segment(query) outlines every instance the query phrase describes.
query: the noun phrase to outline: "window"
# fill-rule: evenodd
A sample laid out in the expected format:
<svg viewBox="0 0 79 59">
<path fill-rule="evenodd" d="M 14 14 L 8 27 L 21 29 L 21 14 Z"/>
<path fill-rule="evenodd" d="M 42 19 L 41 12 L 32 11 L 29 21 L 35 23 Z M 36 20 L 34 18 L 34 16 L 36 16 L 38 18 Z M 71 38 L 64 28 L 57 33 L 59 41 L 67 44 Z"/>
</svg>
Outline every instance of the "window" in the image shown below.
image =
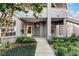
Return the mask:
<svg viewBox="0 0 79 59">
<path fill-rule="evenodd" d="M 16 23 L 17 22 L 13 21 L 9 24 L 11 25 L 9 26 L 6 33 L 5 32 L 5 36 L 15 36 L 16 34 Z M 6 28 L 7 27 L 2 26 L 4 27 L 1 27 L 1 37 L 3 35 Z"/>
<path fill-rule="evenodd" d="M 4 35 L 7 36 L 15 36 L 15 33 L 17 32 L 8 32 Z"/>
</svg>

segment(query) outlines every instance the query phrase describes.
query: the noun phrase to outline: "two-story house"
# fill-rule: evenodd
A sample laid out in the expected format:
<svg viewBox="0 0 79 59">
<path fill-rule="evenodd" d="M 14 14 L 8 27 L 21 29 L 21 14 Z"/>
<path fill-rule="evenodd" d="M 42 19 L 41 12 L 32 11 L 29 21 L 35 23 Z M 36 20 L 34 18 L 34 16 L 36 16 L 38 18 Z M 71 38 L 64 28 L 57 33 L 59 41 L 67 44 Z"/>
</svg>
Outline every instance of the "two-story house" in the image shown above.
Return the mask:
<svg viewBox="0 0 79 59">
<path fill-rule="evenodd" d="M 32 10 L 28 10 L 29 12 L 27 14 L 23 12 L 19 12 L 18 10 L 18 15 L 16 12 L 17 17 L 14 16 L 13 18 L 13 22 L 14 22 L 13 26 L 9 28 L 5 36 L 7 38 L 14 38 L 22 36 L 28 37 L 28 36 L 32 37 L 30 36 L 37 37 L 47 37 L 45 38 L 49 39 L 56 36 L 69 36 L 73 33 L 76 33 L 74 34 L 79 35 L 79 29 L 78 31 L 79 27 L 78 24 L 77 26 L 75 22 L 69 21 L 67 19 L 67 4 L 65 3 L 47 3 L 46 6 L 45 6 L 40 14 L 39 18 L 37 20 L 33 15 L 33 11 Z M 0 35 L 1 37 L 2 29 L 4 28 L 1 28 Z M 20 19 L 17 18 L 18 16 L 19 18 Z M 77 28 L 74 28 L 75 27 Z"/>
</svg>

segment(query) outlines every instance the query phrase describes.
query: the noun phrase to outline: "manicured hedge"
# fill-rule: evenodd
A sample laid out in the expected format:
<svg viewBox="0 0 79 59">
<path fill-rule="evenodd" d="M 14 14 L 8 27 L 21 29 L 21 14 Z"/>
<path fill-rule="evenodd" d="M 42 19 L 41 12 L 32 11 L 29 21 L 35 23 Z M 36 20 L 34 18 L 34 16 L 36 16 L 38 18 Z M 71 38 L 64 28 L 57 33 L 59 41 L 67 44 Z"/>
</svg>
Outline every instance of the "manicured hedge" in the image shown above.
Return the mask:
<svg viewBox="0 0 79 59">
<path fill-rule="evenodd" d="M 35 43 L 37 41 L 33 38 L 29 37 L 18 37 L 16 40 L 17 43 Z"/>
</svg>

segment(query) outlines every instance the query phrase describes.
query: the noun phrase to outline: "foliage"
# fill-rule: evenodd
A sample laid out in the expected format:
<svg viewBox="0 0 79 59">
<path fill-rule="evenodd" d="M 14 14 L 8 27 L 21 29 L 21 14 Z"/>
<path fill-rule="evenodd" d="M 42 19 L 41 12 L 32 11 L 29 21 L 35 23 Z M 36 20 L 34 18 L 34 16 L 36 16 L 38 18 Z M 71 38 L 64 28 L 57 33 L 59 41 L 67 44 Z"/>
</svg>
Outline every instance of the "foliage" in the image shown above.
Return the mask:
<svg viewBox="0 0 79 59">
<path fill-rule="evenodd" d="M 56 53 L 55 51 L 56 55 L 61 56 L 65 55 L 66 52 L 67 54 L 67 48 L 63 47 L 58 47 Z"/>
<path fill-rule="evenodd" d="M 39 14 L 39 12 L 40 14 L 43 9 L 43 4 L 41 3 L 35 3 L 37 4 L 33 3 L 32 2 L 32 7 L 33 5 L 32 9 L 34 12 L 33 16 L 34 15 L 37 19 Z"/>
<path fill-rule="evenodd" d="M 42 12 L 40 11 L 42 11 L 45 4 L 41 3 L 32 3 L 28 4 L 27 2 L 27 4 L 21 3 L 1 3 L 0 6 L 0 11 L 4 13 L 8 10 L 11 9 L 13 14 L 15 10 L 16 11 L 22 11 L 26 13 L 29 12 L 25 9 L 28 8 L 26 9 L 30 9 L 35 13 L 33 15 L 36 17 L 40 16 L 36 14 L 38 13 L 38 14 Z"/>
<path fill-rule="evenodd" d="M 41 13 L 42 8 L 43 10 L 42 3 L 32 3 L 33 8 L 31 9 L 36 12 Z"/>
<path fill-rule="evenodd" d="M 25 11 L 25 9 L 26 8 L 22 7 L 22 4 L 10 3 L 4 3 L 0 4 L 0 10 L 1 12 L 5 12 L 6 10 L 11 9 L 15 11 L 17 10 L 20 11 Z"/>
<path fill-rule="evenodd" d="M 0 47 L 2 49 L 9 48 L 10 44 L 9 42 L 1 42 Z"/>
<path fill-rule="evenodd" d="M 69 53 L 69 55 L 75 56 L 79 55 L 79 47 L 71 45 L 68 47 L 71 49 Z"/>
<path fill-rule="evenodd" d="M 48 40 L 48 43 L 53 46 L 53 47 L 55 50 L 56 55 L 62 56 L 63 54 L 63 56 L 66 55 L 74 56 L 79 55 L 79 47 L 77 41 L 78 43 L 78 37 L 74 36 L 76 35 L 72 35 L 69 37 L 55 37 L 50 40 Z"/>
<path fill-rule="evenodd" d="M 18 37 L 16 40 L 17 43 L 35 43 L 36 41 L 36 40 L 30 37 Z"/>
<path fill-rule="evenodd" d="M 52 40 L 48 40 L 48 43 L 51 44 L 52 44 L 53 41 Z"/>
<path fill-rule="evenodd" d="M 74 42 L 79 40 L 78 39 L 77 37 L 70 37 L 70 42 Z"/>
<path fill-rule="evenodd" d="M 53 39 L 52 37 L 51 43 L 56 42 L 74 42 L 78 41 L 78 37 L 54 37 Z M 50 41 L 50 40 L 49 39 L 49 41 Z"/>
<path fill-rule="evenodd" d="M 1 42 L 0 45 L 0 55 L 8 49 L 9 49 L 10 45 L 10 43 L 8 42 Z"/>
<path fill-rule="evenodd" d="M 11 24 L 13 23 L 11 23 L 12 21 L 13 16 L 15 16 L 18 18 L 20 18 L 16 16 L 15 12 L 16 11 L 22 11 L 26 13 L 27 13 L 29 8 L 33 11 L 35 17 L 38 18 L 39 15 L 36 14 L 42 13 L 41 12 L 43 9 L 43 4 L 39 3 L 35 3 L 31 4 L 33 3 L 30 4 L 18 3 L 17 3 L 1 3 L 0 6 L 0 12 L 2 13 L 0 17 L 0 27 L 3 27 L 4 25 L 5 28 L 1 38 L 1 41 L 4 37 L 6 32 L 7 32 L 8 28 L 10 25 Z M 28 5 L 29 5 L 29 6 L 28 7 Z"/>
<path fill-rule="evenodd" d="M 36 45 L 22 45 L 24 46 L 20 46 L 10 49 L 9 49 L 1 54 L 3 56 L 34 56 L 35 55 Z"/>
</svg>

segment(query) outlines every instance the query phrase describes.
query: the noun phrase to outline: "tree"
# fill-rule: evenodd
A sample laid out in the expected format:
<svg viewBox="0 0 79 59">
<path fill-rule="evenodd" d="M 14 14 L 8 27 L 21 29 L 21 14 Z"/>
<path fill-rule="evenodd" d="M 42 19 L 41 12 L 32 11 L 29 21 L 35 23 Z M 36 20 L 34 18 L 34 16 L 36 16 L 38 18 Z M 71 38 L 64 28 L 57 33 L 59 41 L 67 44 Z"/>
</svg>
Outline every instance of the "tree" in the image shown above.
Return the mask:
<svg viewBox="0 0 79 59">
<path fill-rule="evenodd" d="M 26 13 L 29 12 L 25 9 L 27 8 L 30 9 L 35 13 L 33 14 L 35 18 L 38 18 L 39 15 L 43 9 L 44 4 L 38 3 L 25 4 L 21 3 L 16 4 L 14 3 L 1 3 L 0 6 L 0 12 L 2 13 L 0 19 L 0 29 L 3 25 L 5 27 L 4 32 L 2 35 L 1 40 L 4 38 L 5 34 L 6 33 L 8 28 L 10 25 L 12 21 L 12 17 L 15 16 L 14 12 L 17 11 L 22 11 Z"/>
</svg>

